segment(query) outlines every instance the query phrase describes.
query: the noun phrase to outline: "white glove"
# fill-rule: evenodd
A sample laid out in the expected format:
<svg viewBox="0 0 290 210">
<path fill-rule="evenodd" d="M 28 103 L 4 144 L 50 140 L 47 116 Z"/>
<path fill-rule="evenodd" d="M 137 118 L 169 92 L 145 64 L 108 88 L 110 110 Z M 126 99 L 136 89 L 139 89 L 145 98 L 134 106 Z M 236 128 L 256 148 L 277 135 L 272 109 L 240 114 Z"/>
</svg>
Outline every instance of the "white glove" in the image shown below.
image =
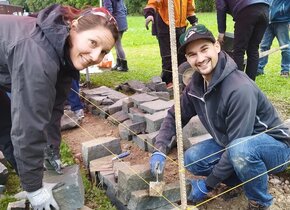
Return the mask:
<svg viewBox="0 0 290 210">
<path fill-rule="evenodd" d="M 217 40 L 218 40 L 221 45 L 223 45 L 224 41 L 224 38 L 225 34 L 223 33 L 219 33 Z"/>
<path fill-rule="evenodd" d="M 59 210 L 59 207 L 54 198 L 52 192 L 53 187 L 57 184 L 55 183 L 43 183 L 43 187 L 33 192 L 27 192 L 27 197 L 31 204 L 34 210 L 50 210 L 52 205 L 56 210 Z"/>
<path fill-rule="evenodd" d="M 149 24 L 151 21 L 153 25 L 154 23 L 154 17 L 151 15 L 149 15 L 145 20 L 145 26 L 148 31 L 149 29 Z"/>
</svg>

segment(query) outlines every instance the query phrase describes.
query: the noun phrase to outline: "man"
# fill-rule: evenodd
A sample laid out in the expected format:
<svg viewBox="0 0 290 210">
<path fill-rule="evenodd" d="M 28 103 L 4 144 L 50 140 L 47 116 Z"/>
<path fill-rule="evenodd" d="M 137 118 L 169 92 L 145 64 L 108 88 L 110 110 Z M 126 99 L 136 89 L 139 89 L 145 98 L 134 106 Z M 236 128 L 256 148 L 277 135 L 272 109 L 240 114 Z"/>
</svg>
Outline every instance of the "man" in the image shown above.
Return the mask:
<svg viewBox="0 0 290 210">
<path fill-rule="evenodd" d="M 288 0 L 272 0 L 270 8 L 270 22 L 266 30 L 261 43 L 260 48 L 262 52 L 270 49 L 273 40 L 276 36 L 280 47 L 287 44 L 289 46 L 281 50 L 281 58 L 282 56 L 281 65 L 281 74 L 280 72 L 281 77 L 289 78 L 290 60 L 290 46 L 289 32 L 288 25 L 290 21 L 290 5 Z M 264 74 L 264 68 L 268 61 L 268 56 L 267 56 L 260 59 L 259 62 L 257 74 L 258 75 Z"/>
<path fill-rule="evenodd" d="M 237 63 L 238 69 L 244 71 L 244 55 L 246 51 L 247 56 L 247 60 L 245 72 L 254 81 L 256 76 L 258 65 L 259 57 L 258 48 L 268 24 L 269 0 L 216 0 L 217 18 L 219 35 L 218 40 L 222 45 L 224 38 L 224 34 L 226 30 L 226 14 L 228 13 L 233 16 L 235 22 L 234 39 L 234 49 L 233 56 L 236 63 Z"/>
<path fill-rule="evenodd" d="M 168 88 L 172 87 L 172 68 L 171 59 L 170 42 L 169 25 L 168 2 L 167 0 L 160 0 L 162 1 L 154 0 L 148 0 L 148 3 L 144 9 L 144 15 L 146 19 L 145 25 L 148 31 L 148 26 L 151 21 L 153 23 L 152 28 L 152 34 L 156 35 L 159 45 L 160 53 L 162 61 L 162 71 L 161 75 L 162 81 L 166 83 Z M 179 48 L 179 37 L 185 32 L 187 24 L 187 20 L 193 25 L 197 23 L 198 19 L 195 15 L 195 9 L 194 5 L 193 0 L 184 0 L 186 1 L 175 0 L 174 2 L 175 8 L 174 12 L 175 16 L 176 37 L 177 43 L 177 48 Z M 186 61 L 184 55 L 178 54 L 178 65 L 179 65 Z"/>
<path fill-rule="evenodd" d="M 260 177 L 244 184 L 245 193 L 249 201 L 249 209 L 266 209 L 271 205 L 272 197 L 267 190 L 267 171 L 279 165 L 284 164 L 271 172 L 281 172 L 290 164 L 285 164 L 290 158 L 290 135 L 288 129 L 284 127 L 273 106 L 250 78 L 244 72 L 239 71 L 234 61 L 225 52 L 221 51 L 220 45 L 209 30 L 203 25 L 198 25 L 189 28 L 185 33 L 184 41 L 178 52 L 184 53 L 191 66 L 196 69 L 190 82 L 183 92 L 181 99 L 181 116 L 182 124 L 185 125 L 196 114 L 213 138 L 206 140 L 191 147 L 185 153 L 185 166 L 192 174 L 200 176 L 206 176 L 206 179 L 192 180 L 192 189 L 187 199 L 197 202 L 205 198 L 207 193 L 216 187 L 221 182 L 231 187 L 260 175 Z M 163 172 L 166 156 L 169 150 L 168 146 L 172 137 L 176 134 L 175 127 L 175 118 L 174 107 L 172 107 L 164 120 L 154 145 L 157 149 L 152 155 L 150 161 L 151 172 L 156 175 L 157 171 Z"/>
</svg>

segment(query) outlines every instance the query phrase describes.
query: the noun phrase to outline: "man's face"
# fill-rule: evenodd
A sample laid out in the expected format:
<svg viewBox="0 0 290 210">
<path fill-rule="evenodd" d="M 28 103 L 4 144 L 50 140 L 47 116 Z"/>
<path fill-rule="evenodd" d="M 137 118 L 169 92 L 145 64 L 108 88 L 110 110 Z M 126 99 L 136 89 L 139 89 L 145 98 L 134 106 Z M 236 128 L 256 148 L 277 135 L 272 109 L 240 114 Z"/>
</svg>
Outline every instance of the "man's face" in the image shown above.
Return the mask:
<svg viewBox="0 0 290 210">
<path fill-rule="evenodd" d="M 188 44 L 186 48 L 186 55 L 187 60 L 192 67 L 193 68 L 199 72 L 207 81 L 210 81 L 213 73 L 213 71 L 218 61 L 218 54 L 220 51 L 220 45 L 218 42 L 212 43 L 211 41 L 204 39 L 199 39 Z"/>
<path fill-rule="evenodd" d="M 104 57 L 113 47 L 115 43 L 114 39 L 110 30 L 104 27 L 99 26 L 92 29 L 80 32 L 77 31 L 77 22 L 73 22 L 72 27 L 70 31 L 70 41 L 71 43 L 69 52 L 71 60 L 73 64 L 76 69 L 81 70 L 90 66 L 100 63 Z"/>
</svg>

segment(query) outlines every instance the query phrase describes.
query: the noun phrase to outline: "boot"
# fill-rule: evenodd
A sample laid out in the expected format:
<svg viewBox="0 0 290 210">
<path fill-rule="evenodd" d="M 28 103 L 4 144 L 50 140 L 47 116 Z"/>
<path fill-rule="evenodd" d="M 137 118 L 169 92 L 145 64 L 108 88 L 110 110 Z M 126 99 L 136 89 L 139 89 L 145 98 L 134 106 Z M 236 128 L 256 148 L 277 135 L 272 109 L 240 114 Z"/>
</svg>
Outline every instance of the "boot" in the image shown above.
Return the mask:
<svg viewBox="0 0 290 210">
<path fill-rule="evenodd" d="M 119 58 L 117 58 L 116 63 L 116 65 L 115 66 L 110 69 L 112 70 L 117 70 L 118 68 L 121 64 L 121 62 Z"/>
<path fill-rule="evenodd" d="M 120 66 L 116 69 L 119 71 L 124 71 L 124 72 L 128 71 L 127 60 L 120 59 Z"/>
<path fill-rule="evenodd" d="M 263 206 L 254 201 L 250 200 L 248 204 L 248 210 L 268 210 L 271 208 L 269 207 Z"/>
</svg>

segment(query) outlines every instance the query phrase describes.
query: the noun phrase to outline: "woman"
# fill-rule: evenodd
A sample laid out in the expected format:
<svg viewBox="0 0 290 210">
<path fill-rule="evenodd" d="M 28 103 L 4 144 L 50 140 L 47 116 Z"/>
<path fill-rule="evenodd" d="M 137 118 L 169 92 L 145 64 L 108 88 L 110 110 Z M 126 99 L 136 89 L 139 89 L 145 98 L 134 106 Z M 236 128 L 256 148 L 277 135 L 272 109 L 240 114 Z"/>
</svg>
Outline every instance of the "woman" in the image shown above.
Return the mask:
<svg viewBox="0 0 290 210">
<path fill-rule="evenodd" d="M 77 78 L 80 70 L 99 63 L 103 58 L 113 47 L 118 37 L 118 33 L 115 20 L 105 9 L 95 8 L 79 11 L 74 8 L 54 5 L 41 10 L 35 17 L 25 17 L 0 15 L 0 93 L 0 112 L 9 112 L 10 108 L 7 104 L 7 93 L 11 95 L 11 114 L 0 118 L 0 125 L 5 127 L 5 133 L 0 126 L 0 148 L 13 166 L 17 167 L 23 189 L 27 192 L 27 196 L 34 209 L 49 209 L 50 204 L 59 209 L 52 195 L 51 186 L 43 185 L 42 181 L 43 175 L 43 151 L 47 143 L 51 142 L 58 149 L 60 142 L 60 119 L 63 113 L 63 105 L 71 86 L 72 79 Z M 8 154 L 13 153 L 14 146 L 14 156 L 11 160 Z"/>
<path fill-rule="evenodd" d="M 115 48 L 117 57 L 116 64 L 112 69 L 113 70 L 124 71 L 128 71 L 128 67 L 126 57 L 121 41 L 124 32 L 128 29 L 127 20 L 126 15 L 127 17 L 127 9 L 123 1 L 124 0 L 104 0 L 104 6 L 114 17 L 117 21 L 118 28 L 119 34 L 117 42 L 116 40 Z"/>
</svg>

